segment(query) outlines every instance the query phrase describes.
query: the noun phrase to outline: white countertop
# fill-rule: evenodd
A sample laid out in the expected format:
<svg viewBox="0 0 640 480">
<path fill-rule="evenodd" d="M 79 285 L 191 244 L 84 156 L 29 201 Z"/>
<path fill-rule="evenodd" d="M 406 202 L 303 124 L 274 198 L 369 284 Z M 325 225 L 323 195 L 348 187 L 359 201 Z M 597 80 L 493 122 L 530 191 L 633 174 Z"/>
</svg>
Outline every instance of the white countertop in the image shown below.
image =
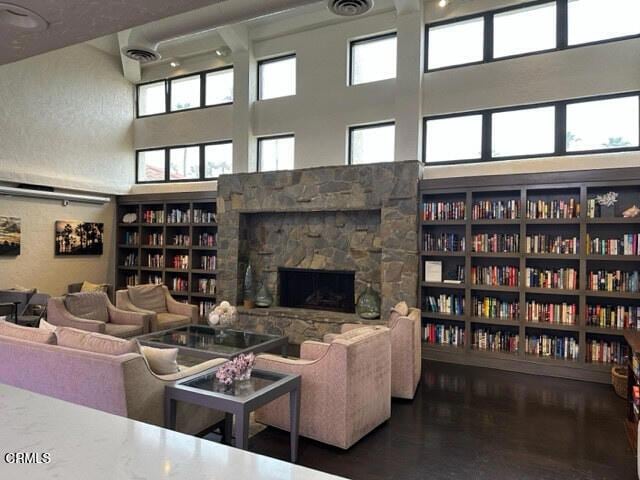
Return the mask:
<svg viewBox="0 0 640 480">
<path fill-rule="evenodd" d="M 338 477 L 267 457 L 129 419 L 0 384 L 0 479 L 12 480 L 27 479 L 32 480 L 57 478 L 63 480 L 179 479 L 190 480 L 204 479 L 211 480 L 285 480 L 336 480 Z M 50 454 L 50 463 L 24 464 L 6 463 L 17 452 Z"/>
</svg>

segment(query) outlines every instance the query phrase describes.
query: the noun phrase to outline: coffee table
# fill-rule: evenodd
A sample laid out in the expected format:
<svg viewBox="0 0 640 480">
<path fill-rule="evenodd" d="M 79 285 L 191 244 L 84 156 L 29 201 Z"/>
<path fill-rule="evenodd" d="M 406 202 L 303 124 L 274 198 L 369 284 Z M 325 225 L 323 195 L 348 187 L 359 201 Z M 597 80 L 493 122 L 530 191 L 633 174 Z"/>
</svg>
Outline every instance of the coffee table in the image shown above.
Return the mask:
<svg viewBox="0 0 640 480">
<path fill-rule="evenodd" d="M 161 348 L 178 347 L 180 357 L 194 357 L 198 359 L 223 358 L 232 358 L 240 354 L 267 352 L 279 349 L 283 355 L 287 355 L 288 338 L 284 336 L 257 333 L 229 328 L 213 327 L 201 325 L 189 325 L 147 334 L 137 337 L 138 342 L 143 345 Z"/>
<path fill-rule="evenodd" d="M 174 430 L 176 422 L 177 401 L 190 403 L 225 412 L 224 440 L 230 442 L 233 419 L 235 415 L 235 446 L 246 451 L 248 444 L 249 422 L 251 412 L 285 394 L 289 393 L 290 421 L 290 437 L 291 463 L 297 462 L 301 380 L 298 374 L 285 374 L 254 369 L 250 379 L 229 387 L 223 385 L 215 378 L 215 373 L 219 366 L 165 387 L 165 427 Z"/>
</svg>

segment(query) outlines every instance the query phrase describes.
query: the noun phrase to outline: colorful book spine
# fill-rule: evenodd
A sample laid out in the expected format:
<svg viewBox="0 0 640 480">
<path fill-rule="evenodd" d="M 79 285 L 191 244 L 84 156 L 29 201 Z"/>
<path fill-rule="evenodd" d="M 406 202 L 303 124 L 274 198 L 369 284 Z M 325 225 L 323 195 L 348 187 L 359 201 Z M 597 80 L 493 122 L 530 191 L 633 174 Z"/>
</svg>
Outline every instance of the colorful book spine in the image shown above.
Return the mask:
<svg viewBox="0 0 640 480">
<path fill-rule="evenodd" d="M 147 259 L 147 267 L 156 268 L 164 268 L 164 255 L 160 254 L 148 254 Z"/>
<path fill-rule="evenodd" d="M 443 233 L 438 235 L 430 233 L 426 233 L 424 236 L 424 250 L 428 251 L 449 252 L 465 252 L 465 237 L 454 233 Z"/>
<path fill-rule="evenodd" d="M 428 312 L 441 313 L 455 315 L 463 315 L 464 309 L 464 296 L 442 294 L 438 296 L 426 296 L 424 305 L 425 304 Z"/>
<path fill-rule="evenodd" d="M 516 219 L 520 218 L 520 200 L 500 200 L 498 201 L 479 201 L 474 203 L 472 209 L 472 219 L 477 220 L 502 219 Z"/>
<path fill-rule="evenodd" d="M 475 285 L 502 286 L 506 286 L 515 287 L 519 286 L 519 280 L 520 276 L 519 268 L 514 266 L 471 266 L 471 283 Z"/>
<path fill-rule="evenodd" d="M 172 209 L 168 212 L 167 217 L 167 224 L 173 224 L 190 223 L 191 215 L 191 211 L 189 210 Z"/>
<path fill-rule="evenodd" d="M 519 238 L 519 234 L 477 234 L 472 237 L 472 252 L 491 253 L 518 253 L 520 249 Z"/>
<path fill-rule="evenodd" d="M 598 270 L 589 272 L 587 279 L 587 289 L 594 291 L 601 291 L 625 293 L 639 293 L 639 271 L 634 271 L 628 272 L 619 270 L 613 271 Z"/>
<path fill-rule="evenodd" d="M 541 336 L 531 335 L 525 336 L 525 353 L 533 356 L 546 357 L 569 360 L 577 360 L 579 356 L 579 347 L 578 342 L 574 337 L 547 335 L 539 335 Z"/>
<path fill-rule="evenodd" d="M 531 253 L 569 254 L 578 254 L 579 242 L 577 237 L 569 238 L 564 238 L 560 236 L 541 235 L 535 235 L 527 236 L 526 241 L 526 252 Z"/>
<path fill-rule="evenodd" d="M 527 200 L 527 219 L 564 219 L 577 218 L 579 217 L 580 209 L 579 201 L 573 197 L 566 200 L 550 200 L 552 201 L 539 200 L 535 201 L 531 200 Z"/>
<path fill-rule="evenodd" d="M 514 353 L 518 353 L 519 343 L 519 335 L 514 332 L 479 328 L 474 330 L 472 348 L 482 351 L 488 351 Z"/>
<path fill-rule="evenodd" d="M 628 352 L 628 348 L 625 342 L 592 339 L 587 341 L 586 358 L 587 363 L 620 364 L 625 364 Z"/>
<path fill-rule="evenodd" d="M 633 329 L 640 329 L 640 306 L 616 305 L 603 305 L 598 304 L 594 305 L 587 305 L 586 320 L 588 325 L 604 328 Z"/>
<path fill-rule="evenodd" d="M 576 324 L 577 312 L 578 308 L 576 304 L 560 303 L 562 304 L 546 303 L 541 303 L 534 301 L 528 301 L 526 304 L 526 322 L 574 325 Z"/>
<path fill-rule="evenodd" d="M 423 331 L 422 333 L 423 341 L 429 344 L 443 345 L 460 346 L 464 346 L 465 329 L 461 326 L 430 323 L 423 324 Z"/>
<path fill-rule="evenodd" d="M 164 223 L 165 213 L 164 215 L 164 210 L 146 210 L 143 214 L 143 222 L 149 224 L 153 224 Z"/>
<path fill-rule="evenodd" d="M 472 301 L 472 316 L 478 317 L 511 320 L 519 320 L 519 302 L 515 301 L 506 301 L 498 298 L 490 297 L 474 297 Z"/>
<path fill-rule="evenodd" d="M 173 291 L 186 292 L 188 291 L 188 280 L 184 278 L 178 277 L 174 277 L 171 281 L 170 285 Z"/>
<path fill-rule="evenodd" d="M 453 202 L 427 202 L 423 203 L 423 221 L 429 221 L 456 220 L 465 220 L 465 201 L 455 201 Z"/>
<path fill-rule="evenodd" d="M 626 233 L 620 238 L 616 238 L 602 239 L 598 237 L 593 238 L 589 235 L 587 235 L 587 254 L 598 255 L 640 255 L 640 234 Z"/>
<path fill-rule="evenodd" d="M 187 255 L 177 255 L 173 257 L 172 262 L 172 267 L 170 268 L 179 269 L 188 269 L 189 267 L 189 256 Z"/>
<path fill-rule="evenodd" d="M 526 287 L 545 288 L 555 289 L 574 290 L 578 288 L 578 274 L 576 268 L 544 269 L 527 267 L 526 272 Z"/>
</svg>

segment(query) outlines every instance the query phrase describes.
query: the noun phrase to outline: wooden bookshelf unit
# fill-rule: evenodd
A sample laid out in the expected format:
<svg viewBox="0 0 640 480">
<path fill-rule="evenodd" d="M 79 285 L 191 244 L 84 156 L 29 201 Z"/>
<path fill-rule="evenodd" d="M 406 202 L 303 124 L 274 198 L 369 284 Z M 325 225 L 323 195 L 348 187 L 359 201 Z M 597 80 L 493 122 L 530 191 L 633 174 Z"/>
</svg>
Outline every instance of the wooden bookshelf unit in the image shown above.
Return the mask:
<svg viewBox="0 0 640 480">
<path fill-rule="evenodd" d="M 640 206 L 640 169 L 605 169 L 598 171 L 587 171 L 422 180 L 420 186 L 419 222 L 420 226 L 420 297 L 423 320 L 423 358 L 428 359 L 546 375 L 609 383 L 611 363 L 593 357 L 609 353 L 624 362 L 626 343 L 623 336 L 625 329 L 604 320 L 595 322 L 595 312 L 624 311 L 617 317 L 621 323 L 630 318 L 634 321 L 628 328 L 639 329 L 640 295 L 635 285 L 640 265 L 638 253 L 626 255 L 588 251 L 587 239 L 594 241 L 622 240 L 625 234 L 640 235 L 640 217 L 623 218 L 621 212 L 634 205 Z M 589 274 L 620 271 L 633 291 L 594 291 L 588 283 Z M 618 192 L 618 200 L 612 212 L 601 209 L 593 215 L 588 210 L 594 198 L 610 191 Z M 461 283 L 448 283 L 425 277 L 425 261 L 441 262 L 442 280 L 455 280 L 463 272 Z M 424 340 L 437 329 L 460 341 L 460 332 L 464 330 L 464 341 L 441 343 L 441 332 L 435 343 Z M 503 348 L 493 350 L 486 345 L 492 340 Z M 553 311 L 553 323 L 547 322 L 549 316 L 544 309 Z M 544 343 L 547 348 L 536 348 L 536 341 Z M 463 308 L 452 309 L 448 306 L 463 304 Z M 425 217 L 425 203 L 430 206 Z M 559 213 L 551 215 L 550 207 Z M 527 248 L 527 236 L 532 247 Z"/>
<path fill-rule="evenodd" d="M 129 285 L 155 283 L 166 285 L 177 300 L 198 305 L 201 318 L 216 301 L 217 251 L 217 212 L 216 193 L 190 193 L 153 195 L 132 195 L 118 197 L 116 212 L 116 287 L 121 290 Z M 125 222 L 125 214 L 136 214 L 136 222 Z"/>
</svg>

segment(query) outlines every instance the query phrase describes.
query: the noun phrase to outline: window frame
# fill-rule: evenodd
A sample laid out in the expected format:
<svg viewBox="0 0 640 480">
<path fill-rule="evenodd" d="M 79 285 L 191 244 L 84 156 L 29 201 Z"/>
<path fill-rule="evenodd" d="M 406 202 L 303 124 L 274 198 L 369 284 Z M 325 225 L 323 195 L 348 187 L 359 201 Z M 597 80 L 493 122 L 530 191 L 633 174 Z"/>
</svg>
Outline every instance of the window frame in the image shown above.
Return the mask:
<svg viewBox="0 0 640 480">
<path fill-rule="evenodd" d="M 628 97 L 635 97 L 639 103 L 639 113 L 640 111 L 640 91 L 631 91 L 611 94 L 606 94 L 583 97 L 578 97 L 564 100 L 535 103 L 489 109 L 467 111 L 437 115 L 424 116 L 422 122 L 422 163 L 427 167 L 433 167 L 445 165 L 480 163 L 515 160 L 588 155 L 636 151 L 640 151 L 640 145 L 614 148 L 607 148 L 588 150 L 572 151 L 568 152 L 566 148 L 566 106 L 572 104 Z M 554 151 L 550 153 L 494 157 L 491 152 L 492 146 L 492 114 L 528 109 L 555 106 L 555 120 Z M 482 145 L 480 158 L 445 161 L 434 163 L 429 163 L 426 157 L 427 145 L 427 121 L 455 117 L 465 116 L 468 115 L 482 115 Z M 640 137 L 640 112 L 639 114 L 639 139 Z"/>
<path fill-rule="evenodd" d="M 352 146 L 352 133 L 357 130 L 364 130 L 374 128 L 389 126 L 394 126 L 394 129 L 396 124 L 395 120 L 390 120 L 381 122 L 352 125 L 348 127 L 347 165 L 370 165 L 368 164 L 354 164 L 352 156 L 353 155 Z M 394 161 L 393 159 L 390 161 Z"/>
<path fill-rule="evenodd" d="M 182 183 L 210 181 L 215 181 L 218 177 L 205 177 L 205 147 L 209 145 L 227 144 L 225 143 L 233 144 L 232 139 L 225 139 L 202 143 L 174 145 L 139 149 L 135 150 L 135 184 L 151 184 Z M 170 180 L 170 151 L 173 149 L 183 148 L 198 147 L 199 157 L 199 177 L 195 178 L 174 180 Z M 163 180 L 141 181 L 139 178 L 139 153 L 148 151 L 164 151 L 165 173 Z"/>
<path fill-rule="evenodd" d="M 289 53 L 266 58 L 257 61 L 256 70 L 256 101 L 274 100 L 280 98 L 284 98 L 291 97 L 297 95 L 297 56 L 295 52 Z M 294 94 L 264 99 L 261 98 L 262 94 L 262 87 L 260 79 L 261 75 L 260 74 L 261 66 L 267 64 L 285 60 L 290 58 L 296 58 L 296 81 L 295 92 Z"/>
<path fill-rule="evenodd" d="M 595 45 L 640 38 L 640 33 L 610 38 L 572 45 L 568 45 L 568 27 L 569 23 L 568 12 L 568 0 L 536 0 L 532 1 L 457 17 L 433 22 L 425 24 L 424 38 L 423 73 L 428 73 L 451 69 L 496 62 L 522 57 Z M 494 19 L 495 15 L 551 3 L 556 3 L 556 47 L 494 58 Z M 429 32 L 430 28 L 471 20 L 484 17 L 483 55 L 484 60 L 429 69 L 428 65 L 429 39 Z"/>
<path fill-rule="evenodd" d="M 233 105 L 233 101 L 210 105 L 206 105 L 206 75 L 210 73 L 234 68 L 233 64 L 197 72 L 190 73 L 142 83 L 136 84 L 136 97 L 135 102 L 136 118 L 146 118 L 164 115 L 175 114 L 183 112 L 229 105 Z M 200 91 L 199 106 L 177 110 L 171 110 L 171 82 L 182 78 L 200 76 Z M 165 87 L 165 111 L 160 113 L 145 115 L 140 115 L 139 103 L 141 86 L 163 82 Z"/>
<path fill-rule="evenodd" d="M 295 164 L 295 133 L 283 133 L 285 134 L 280 134 L 260 136 L 256 137 L 256 173 L 269 173 L 273 171 L 262 172 L 260 162 L 261 158 L 261 142 L 265 140 L 272 140 L 286 138 L 294 138 L 294 166 Z M 280 171 L 279 169 L 274 171 Z"/>
<path fill-rule="evenodd" d="M 207 177 L 205 174 L 205 160 L 206 162 L 205 151 L 207 146 L 227 144 L 231 144 L 232 148 L 232 162 L 231 166 L 232 168 L 230 173 L 234 172 L 233 171 L 233 142 L 230 138 L 229 140 L 221 140 L 209 142 L 201 144 L 201 175 L 202 181 L 209 181 L 216 180 L 220 176 L 212 177 Z"/>
<path fill-rule="evenodd" d="M 391 78 L 371 81 L 354 84 L 353 81 L 353 68 L 354 64 L 353 62 L 354 54 L 353 49 L 355 45 L 370 43 L 384 39 L 394 37 L 396 38 L 396 63 L 397 61 L 397 31 L 390 31 L 365 37 L 349 40 L 348 61 L 348 70 L 347 87 L 355 86 L 389 80 L 391 80 Z M 396 74 L 393 78 L 397 78 L 397 64 L 396 67 Z"/>
</svg>

